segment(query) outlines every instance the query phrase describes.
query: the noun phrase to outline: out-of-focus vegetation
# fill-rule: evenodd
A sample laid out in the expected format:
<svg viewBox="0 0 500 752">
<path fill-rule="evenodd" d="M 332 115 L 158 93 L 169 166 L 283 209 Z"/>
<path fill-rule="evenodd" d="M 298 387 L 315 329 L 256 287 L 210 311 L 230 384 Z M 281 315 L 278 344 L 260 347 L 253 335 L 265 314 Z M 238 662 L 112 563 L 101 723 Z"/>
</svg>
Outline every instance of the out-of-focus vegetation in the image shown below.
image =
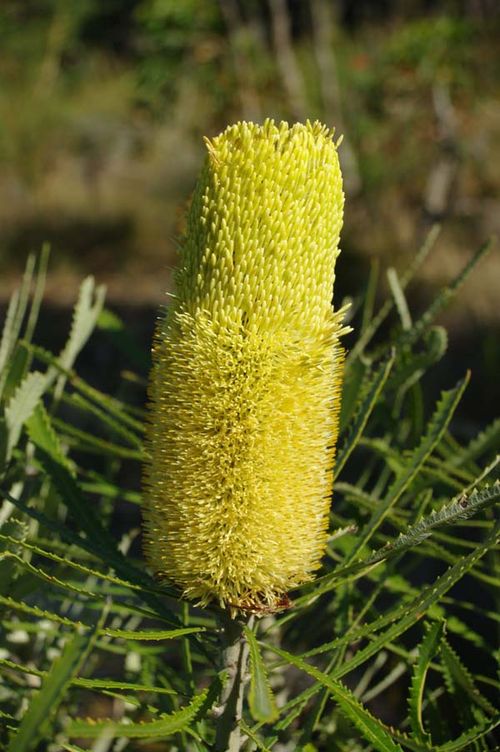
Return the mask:
<svg viewBox="0 0 500 752">
<path fill-rule="evenodd" d="M 353 278 L 366 271 L 368 258 L 384 257 L 386 263 L 404 264 L 433 219 L 445 220 L 441 251 L 426 273 L 434 284 L 450 276 L 473 247 L 500 224 L 494 201 L 500 185 L 500 118 L 497 43 L 500 23 L 496 2 L 376 2 L 312 0 L 94 0 L 3 0 L 0 9 L 0 240 L 4 298 L 27 253 L 48 239 L 53 245 L 53 272 L 48 292 L 60 303 L 72 298 L 81 272 L 90 269 L 109 285 L 111 297 L 128 302 L 158 302 L 175 255 L 175 238 L 202 154 L 202 135 L 215 134 L 229 122 L 241 118 L 322 119 L 345 135 L 342 156 L 349 200 L 343 246 L 352 259 Z M 498 317 L 494 279 L 500 268 L 494 256 L 470 285 L 463 308 L 489 320 Z"/>
</svg>

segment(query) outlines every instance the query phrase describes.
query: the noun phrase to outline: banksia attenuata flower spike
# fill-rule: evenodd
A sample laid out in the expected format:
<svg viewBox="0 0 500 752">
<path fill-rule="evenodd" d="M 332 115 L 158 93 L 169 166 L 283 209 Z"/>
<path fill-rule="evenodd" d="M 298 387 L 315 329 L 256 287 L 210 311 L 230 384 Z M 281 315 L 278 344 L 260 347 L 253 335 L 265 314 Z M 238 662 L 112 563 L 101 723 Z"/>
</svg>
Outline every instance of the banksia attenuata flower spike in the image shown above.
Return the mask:
<svg viewBox="0 0 500 752">
<path fill-rule="evenodd" d="M 330 131 L 317 122 L 290 126 L 268 120 L 262 126 L 243 122 L 231 127 L 207 143 L 208 155 L 192 200 L 176 278 L 176 293 L 165 317 L 159 322 L 153 351 L 145 476 L 145 549 L 148 562 L 158 575 L 176 583 L 186 596 L 205 604 L 212 600 L 235 610 L 272 611 L 285 602 L 287 591 L 307 580 L 319 566 L 326 542 L 343 362 L 341 313 L 334 313 L 331 302 L 344 199 L 336 144 Z"/>
</svg>

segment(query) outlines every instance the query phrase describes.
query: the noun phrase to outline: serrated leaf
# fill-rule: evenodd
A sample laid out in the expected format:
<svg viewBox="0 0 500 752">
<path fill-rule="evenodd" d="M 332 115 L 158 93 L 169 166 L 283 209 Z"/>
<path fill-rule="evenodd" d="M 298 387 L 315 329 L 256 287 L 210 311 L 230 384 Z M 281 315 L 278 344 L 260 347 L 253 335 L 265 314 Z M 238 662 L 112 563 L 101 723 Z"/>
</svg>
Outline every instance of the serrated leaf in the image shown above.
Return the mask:
<svg viewBox="0 0 500 752">
<path fill-rule="evenodd" d="M 400 339 L 402 344 L 409 344 L 415 342 L 420 338 L 436 317 L 446 306 L 462 286 L 479 261 L 490 251 L 493 244 L 493 240 L 489 240 L 482 244 L 451 283 L 442 289 L 429 307 L 414 325 L 411 329 L 403 333 Z"/>
<path fill-rule="evenodd" d="M 8 437 L 9 435 L 2 405 L 0 405 L 0 472 L 3 472 L 7 459 L 7 455 Z"/>
<path fill-rule="evenodd" d="M 29 562 L 25 560 L 20 556 L 11 551 L 7 551 L 0 554 L 0 562 L 14 560 L 19 567 L 26 570 L 31 574 L 40 579 L 50 584 L 68 591 L 89 596 L 94 596 L 95 594 L 85 588 L 63 580 L 50 574 L 40 567 L 35 567 Z"/>
<path fill-rule="evenodd" d="M 187 627 L 174 630 L 130 630 L 112 629 L 105 627 L 100 631 L 107 636 L 128 640 L 145 641 L 158 641 L 174 639 L 191 634 L 204 632 L 206 628 L 200 627 Z"/>
<path fill-rule="evenodd" d="M 417 353 L 412 352 L 409 348 L 403 348 L 398 351 L 398 356 L 387 385 L 387 390 L 394 390 L 399 389 L 398 398 L 413 384 L 422 377 L 422 373 L 441 358 L 446 351 L 448 340 L 446 330 L 440 326 L 434 326 L 424 333 L 423 338 L 424 350 Z"/>
<path fill-rule="evenodd" d="M 47 270 L 50 253 L 50 244 L 43 243 L 39 257 L 35 283 L 35 288 L 33 293 L 30 311 L 23 338 L 28 342 L 30 342 L 34 333 L 38 318 L 43 296 L 45 286 Z"/>
<path fill-rule="evenodd" d="M 394 362 L 394 353 L 379 368 L 368 387 L 361 403 L 358 407 L 345 441 L 340 450 L 337 457 L 335 467 L 335 477 L 338 477 L 363 432 L 380 395 Z"/>
<path fill-rule="evenodd" d="M 3 391 L 4 385 L 8 370 L 6 366 L 9 361 L 14 350 L 20 334 L 22 323 L 27 309 L 33 275 L 35 264 L 35 257 L 31 253 L 27 260 L 21 285 L 19 289 L 14 292 L 10 299 L 6 317 L 2 333 L 2 338 L 0 344 L 0 395 Z"/>
<path fill-rule="evenodd" d="M 8 746 L 8 752 L 27 752 L 35 746 L 37 742 L 45 737 L 50 725 L 50 719 L 54 714 L 62 700 L 67 687 L 73 677 L 78 671 L 90 646 L 95 633 L 95 630 L 78 630 L 66 644 L 61 656 L 54 663 L 31 702 L 23 717 L 19 727 Z"/>
<path fill-rule="evenodd" d="M 88 340 L 96 325 L 98 317 L 104 304 L 105 288 L 102 284 L 96 288 L 93 276 L 89 276 L 82 282 L 79 292 L 79 296 L 75 306 L 70 334 L 67 342 L 58 359 L 62 368 L 66 370 L 71 369 L 78 355 Z M 56 401 L 60 396 L 65 385 L 66 378 L 63 373 L 58 379 L 55 390 Z M 54 368 L 50 368 L 47 376 L 51 381 L 58 375 Z"/>
<path fill-rule="evenodd" d="M 431 606 L 435 603 L 459 581 L 489 550 L 497 544 L 500 525 L 500 520 L 495 526 L 486 540 L 467 556 L 461 558 L 442 575 L 431 584 L 426 587 L 409 603 L 402 603 L 363 627 L 303 654 L 303 657 L 309 657 L 335 649 L 343 645 L 355 642 L 362 638 L 370 637 L 381 629 L 394 622 L 384 633 L 377 638 L 373 638 L 367 646 L 356 652 L 354 656 L 335 672 L 336 678 L 340 678 L 345 674 L 356 668 L 388 643 L 403 633 L 425 615 Z M 274 649 L 269 644 L 269 649 Z"/>
<path fill-rule="evenodd" d="M 40 347 L 27 343 L 23 343 L 34 356 L 55 371 L 65 377 L 77 391 L 94 402 L 101 407 L 134 430 L 143 433 L 144 429 L 144 423 L 131 416 L 139 413 L 142 415 L 143 411 L 137 408 L 132 407 L 111 396 L 106 394 L 91 386 L 72 370 L 63 368 L 57 358 L 51 353 Z"/>
<path fill-rule="evenodd" d="M 470 672 L 464 665 L 457 654 L 452 648 L 446 639 L 442 639 L 440 651 L 446 681 L 450 690 L 455 686 L 459 689 L 461 694 L 465 694 L 471 701 L 481 707 L 484 711 L 490 715 L 496 714 L 496 709 L 480 692 Z"/>
<path fill-rule="evenodd" d="M 393 740 L 389 729 L 371 714 L 344 685 L 307 663 L 299 657 L 293 655 L 288 652 L 273 646 L 271 649 L 282 658 L 315 679 L 319 684 L 327 689 L 334 698 L 343 714 L 352 721 L 363 737 L 367 741 L 379 752 L 402 752 L 402 748 Z"/>
<path fill-rule="evenodd" d="M 339 437 L 343 436 L 345 430 L 349 427 L 357 406 L 360 400 L 360 396 L 364 382 L 370 375 L 370 367 L 361 360 L 355 360 L 350 368 L 348 378 L 344 379 L 342 390 L 342 395 L 339 420 Z"/>
<path fill-rule="evenodd" d="M 66 468 L 69 472 L 73 474 L 74 469 L 72 464 L 65 455 L 58 437 L 53 427 L 48 414 L 43 404 L 39 403 L 26 423 L 27 430 L 31 440 L 37 447 L 45 452 L 59 464 Z"/>
<path fill-rule="evenodd" d="M 439 647 L 441 639 L 443 635 L 445 626 L 444 622 L 436 622 L 431 625 L 419 646 L 410 686 L 409 705 L 410 722 L 413 733 L 417 739 L 424 743 L 432 743 L 430 735 L 426 732 L 423 724 L 422 711 L 425 684 L 430 664 Z"/>
<path fill-rule="evenodd" d="M 6 375 L 3 393 L 3 400 L 8 403 L 22 382 L 26 377 L 28 373 L 30 360 L 30 355 L 27 349 L 23 345 L 18 343 L 13 352 L 6 368 Z"/>
<path fill-rule="evenodd" d="M 144 572 L 136 567 L 118 550 L 116 542 L 103 526 L 95 513 L 86 500 L 76 480 L 67 467 L 66 459 L 46 451 L 44 447 L 47 435 L 43 433 L 43 439 L 37 431 L 31 431 L 30 436 L 37 449 L 37 457 L 51 480 L 60 499 L 74 518 L 80 528 L 88 537 L 88 542 L 79 541 L 78 536 L 73 535 L 62 526 L 56 526 L 63 538 L 79 544 L 98 556 L 120 576 L 137 584 L 155 585 L 154 581 Z M 155 609 L 162 618 L 167 618 L 173 626 L 180 626 L 178 619 L 159 598 L 146 590 L 141 591 L 142 599 Z M 36 510 L 32 510 L 18 500 L 4 492 L 6 497 L 24 511 L 40 521 L 45 518 Z M 171 593 L 177 595 L 175 590 L 164 587 L 165 594 Z"/>
<path fill-rule="evenodd" d="M 495 730 L 500 724 L 500 713 L 495 713 L 494 717 L 484 720 L 484 722 L 469 729 L 456 739 L 439 746 L 435 748 L 435 752 L 458 752 L 463 749 L 466 752 L 471 749 L 473 744 L 487 734 Z"/>
<path fill-rule="evenodd" d="M 348 369 L 355 360 L 356 360 L 366 347 L 394 307 L 394 299 L 388 298 L 375 316 L 368 324 L 349 354 L 346 365 Z M 407 286 L 423 262 L 434 245 L 440 232 L 440 225 L 434 225 L 429 232 L 424 242 L 414 256 L 412 261 L 408 268 L 403 274 L 400 281 L 401 289 L 405 290 Z"/>
<path fill-rule="evenodd" d="M 164 715 L 161 719 L 149 722 L 131 723 L 117 723 L 111 719 L 95 721 L 79 719 L 70 722 L 65 732 L 69 737 L 94 738 L 105 736 L 110 739 L 119 738 L 141 738 L 146 739 L 163 738 L 187 729 L 203 707 L 208 697 L 208 690 L 205 690 L 194 698 L 189 705 L 168 715 Z"/>
<path fill-rule="evenodd" d="M 68 509 L 78 523 L 81 529 L 99 546 L 109 546 L 110 538 L 102 526 L 94 511 L 86 502 L 75 478 L 69 468 L 66 457 L 59 453 L 58 449 L 52 440 L 55 435 L 53 430 L 46 431 L 51 425 L 46 412 L 42 420 L 36 420 L 28 426 L 28 432 L 32 441 L 36 446 L 38 458 L 48 476 L 52 481 L 61 501 Z M 42 415 L 42 411 L 38 411 L 38 417 Z"/>
<path fill-rule="evenodd" d="M 370 270 L 366 290 L 363 296 L 362 317 L 360 329 L 360 333 L 364 332 L 372 320 L 377 290 L 379 275 L 380 264 L 378 259 L 376 258 L 371 261 Z"/>
<path fill-rule="evenodd" d="M 426 433 L 419 444 L 406 462 L 403 470 L 397 475 L 386 496 L 378 505 L 369 521 L 363 529 L 355 545 L 345 561 L 346 564 L 353 560 L 358 552 L 363 548 L 408 487 L 420 470 L 428 457 L 441 439 L 448 425 L 469 380 L 470 376 L 469 374 L 459 382 L 455 388 L 443 393 L 434 413 L 427 427 Z"/>
<path fill-rule="evenodd" d="M 39 403 L 46 387 L 46 379 L 45 375 L 37 371 L 28 374 L 18 387 L 7 405 L 5 412 L 5 416 L 6 424 L 8 429 L 7 458 L 11 456 L 12 450 L 16 446 L 20 436 L 23 425 L 28 420 Z"/>
<path fill-rule="evenodd" d="M 58 614 L 40 608 L 36 606 L 31 606 L 22 601 L 18 601 L 12 597 L 0 595 L 0 604 L 4 605 L 7 608 L 34 616 L 51 621 L 76 628 L 84 628 L 88 626 L 78 621 L 71 620 Z"/>
<path fill-rule="evenodd" d="M 475 460 L 482 455 L 491 449 L 497 450 L 500 443 L 500 418 L 497 418 L 485 429 L 472 439 L 468 445 L 460 451 L 452 455 L 450 459 L 450 463 L 460 466 Z"/>
<path fill-rule="evenodd" d="M 145 586 L 144 584 L 139 585 L 105 572 L 100 571 L 93 567 L 90 567 L 80 562 L 77 562 L 41 548 L 41 547 L 23 540 L 17 540 L 11 536 L 0 534 L 0 539 L 7 543 L 11 543 L 57 563 L 64 567 L 68 567 L 88 576 L 94 578 L 98 578 L 105 581 L 134 590 L 143 590 Z M 156 592 L 162 592 L 161 590 Z"/>
<path fill-rule="evenodd" d="M 319 578 L 314 582 L 301 588 L 306 594 L 296 599 L 295 603 L 299 605 L 306 601 L 311 597 L 325 593 L 342 582 L 362 576 L 383 561 L 387 561 L 403 552 L 421 544 L 425 540 L 437 529 L 446 525 L 451 525 L 468 518 L 494 504 L 500 496 L 500 481 L 496 481 L 492 486 L 486 486 L 481 490 L 473 492 L 468 496 L 464 494 L 459 494 L 448 504 L 435 511 L 401 533 L 394 541 L 387 544 L 363 560 L 347 566 L 340 566 L 331 573 Z"/>
<path fill-rule="evenodd" d="M 102 678 L 97 679 L 76 677 L 71 679 L 70 685 L 86 689 L 98 691 L 110 689 L 111 690 L 120 690 L 130 692 L 150 693 L 174 695 L 176 694 L 175 690 L 165 687 L 159 687 L 151 685 L 139 684 L 129 682 L 125 682 Z M 0 658 L 0 669 L 3 668 L 25 674 L 33 675 L 42 678 L 46 677 L 48 672 L 39 670 L 35 668 L 2 658 Z"/>
<path fill-rule="evenodd" d="M 256 749 L 260 752 L 271 752 L 271 749 L 265 745 L 262 741 L 252 729 L 242 720 L 240 724 L 242 730 L 244 734 L 248 736 L 251 741 L 255 744 Z"/>
<path fill-rule="evenodd" d="M 118 562 L 112 558 L 112 551 L 107 551 L 90 539 L 80 537 L 67 527 L 49 518 L 34 508 L 28 506 L 4 490 L 2 495 L 21 511 L 61 537 L 63 541 L 76 546 L 87 552 L 97 559 L 102 560 L 107 564 L 119 570 L 121 564 L 123 569 L 127 569 L 128 573 L 133 575 L 130 580 L 124 576 L 122 582 L 126 582 L 128 586 L 132 586 L 143 595 L 157 593 L 163 595 L 178 595 L 172 588 L 157 585 L 154 580 L 130 563 L 123 564 L 123 558 L 119 557 Z M 156 609 L 159 617 L 165 620 L 165 614 L 170 612 L 166 611 L 155 598 Z M 99 575 L 106 579 L 107 575 L 100 573 Z"/>
<path fill-rule="evenodd" d="M 3 389 L 3 384 L 7 374 L 6 364 L 14 345 L 19 332 L 16 332 L 16 316 L 18 308 L 19 298 L 19 292 L 17 289 L 10 297 L 0 343 L 0 385 Z"/>
<path fill-rule="evenodd" d="M 262 722 L 271 722 L 278 717 L 278 712 L 274 696 L 270 686 L 264 662 L 260 653 L 260 649 L 258 643 L 252 630 L 245 626 L 245 635 L 249 646 L 250 662 L 250 678 L 249 701 L 250 711 L 254 720 Z"/>
</svg>

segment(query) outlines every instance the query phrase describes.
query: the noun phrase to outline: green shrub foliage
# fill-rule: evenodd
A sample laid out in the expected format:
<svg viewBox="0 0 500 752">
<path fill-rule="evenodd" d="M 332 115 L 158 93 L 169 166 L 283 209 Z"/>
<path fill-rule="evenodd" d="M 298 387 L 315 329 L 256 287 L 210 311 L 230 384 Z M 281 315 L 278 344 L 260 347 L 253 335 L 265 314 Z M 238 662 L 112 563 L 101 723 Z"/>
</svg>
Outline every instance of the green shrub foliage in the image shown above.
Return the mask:
<svg viewBox="0 0 500 752">
<path fill-rule="evenodd" d="M 245 631 L 250 657 L 242 724 L 244 750 L 447 751 L 494 749 L 499 713 L 495 705 L 498 688 L 493 664 L 496 612 L 494 554 L 500 528 L 493 509 L 500 496 L 498 476 L 499 419 L 474 436 L 455 430 L 460 400 L 470 378 L 467 372 L 456 385 L 447 385 L 433 406 L 428 395 L 435 363 L 445 355 L 448 337 L 436 318 L 488 247 L 481 247 L 461 274 L 422 312 L 410 311 L 404 292 L 435 238 L 435 230 L 404 275 L 391 272 L 389 299 L 374 313 L 376 274 L 351 308 L 356 333 L 347 362 L 329 544 L 320 577 L 292 593 L 290 609 L 250 622 Z M 225 677 L 220 662 L 219 622 L 214 609 L 201 609 L 180 600 L 175 589 L 154 581 L 143 564 L 139 537 L 144 385 L 147 361 L 119 318 L 104 308 L 104 291 L 89 277 L 81 286 L 67 343 L 58 355 L 36 346 L 35 330 L 41 303 L 48 255 L 46 248 L 37 262 L 30 258 L 23 281 L 8 307 L 0 347 L 0 556 L 0 606 L 2 617 L 0 652 L 0 741 L 8 752 L 35 750 L 214 750 L 219 696 Z M 80 376 L 74 362 L 96 328 L 129 359 L 118 394 L 108 394 Z"/>
</svg>

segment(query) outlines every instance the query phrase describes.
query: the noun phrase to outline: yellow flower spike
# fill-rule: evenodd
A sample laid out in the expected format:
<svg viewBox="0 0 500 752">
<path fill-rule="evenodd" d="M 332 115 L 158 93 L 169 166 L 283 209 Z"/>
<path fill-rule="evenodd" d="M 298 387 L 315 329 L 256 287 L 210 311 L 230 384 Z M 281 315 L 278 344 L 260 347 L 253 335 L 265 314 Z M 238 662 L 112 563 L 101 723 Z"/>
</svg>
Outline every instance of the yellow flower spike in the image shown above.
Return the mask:
<svg viewBox="0 0 500 752">
<path fill-rule="evenodd" d="M 262 126 L 241 121 L 207 143 L 208 155 L 192 200 L 176 278 L 176 293 L 166 315 L 160 320 L 154 343 L 144 483 L 145 552 L 149 563 L 158 575 L 176 583 L 187 597 L 236 609 L 263 612 L 283 607 L 288 590 L 308 580 L 319 566 L 326 544 L 344 353 L 339 344 L 342 312 L 333 313 L 331 301 L 344 198 L 336 144 L 332 133 L 318 122 L 290 125 L 267 120 Z"/>
</svg>

